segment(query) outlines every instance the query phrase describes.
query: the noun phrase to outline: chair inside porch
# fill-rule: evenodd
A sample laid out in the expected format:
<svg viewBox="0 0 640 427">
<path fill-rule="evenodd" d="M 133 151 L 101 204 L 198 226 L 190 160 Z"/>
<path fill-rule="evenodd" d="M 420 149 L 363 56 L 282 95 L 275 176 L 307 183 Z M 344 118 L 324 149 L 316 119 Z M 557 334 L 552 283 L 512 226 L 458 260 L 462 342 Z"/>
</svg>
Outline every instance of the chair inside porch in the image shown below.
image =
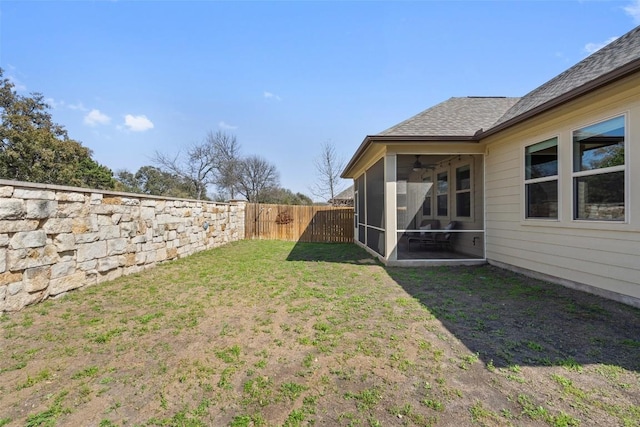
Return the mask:
<svg viewBox="0 0 640 427">
<path fill-rule="evenodd" d="M 451 244 L 446 246 L 430 244 L 426 239 L 424 242 L 417 240 L 408 241 L 412 238 L 410 235 L 404 235 L 399 239 L 397 249 L 397 260 L 454 260 L 483 259 L 482 255 L 466 253 L 456 248 L 455 237 Z"/>
</svg>

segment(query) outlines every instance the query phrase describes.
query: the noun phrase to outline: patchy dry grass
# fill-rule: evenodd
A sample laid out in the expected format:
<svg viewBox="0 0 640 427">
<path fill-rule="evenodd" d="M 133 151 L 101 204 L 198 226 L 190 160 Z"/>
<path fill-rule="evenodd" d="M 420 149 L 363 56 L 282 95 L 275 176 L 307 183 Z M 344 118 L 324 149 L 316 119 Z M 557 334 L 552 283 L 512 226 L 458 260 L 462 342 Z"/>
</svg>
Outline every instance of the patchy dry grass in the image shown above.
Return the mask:
<svg viewBox="0 0 640 427">
<path fill-rule="evenodd" d="M 147 272 L 106 283 L 0 317 L 0 426 L 324 426 L 434 426 L 457 425 L 500 426 L 542 425 L 557 426 L 640 426 L 640 310 L 489 267 L 410 269 L 384 268 L 354 245 L 299 244 L 268 241 L 243 241 L 160 266 Z"/>
</svg>

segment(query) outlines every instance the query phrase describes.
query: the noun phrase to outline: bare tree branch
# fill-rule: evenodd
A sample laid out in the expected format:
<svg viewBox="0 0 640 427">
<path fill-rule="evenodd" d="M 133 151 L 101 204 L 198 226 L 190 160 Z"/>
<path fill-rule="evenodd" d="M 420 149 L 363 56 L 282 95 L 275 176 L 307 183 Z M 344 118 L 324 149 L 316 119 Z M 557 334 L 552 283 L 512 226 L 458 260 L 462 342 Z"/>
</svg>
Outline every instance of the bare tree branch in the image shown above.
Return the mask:
<svg viewBox="0 0 640 427">
<path fill-rule="evenodd" d="M 193 189 L 193 196 L 197 199 L 201 199 L 206 193 L 208 185 L 215 185 L 233 198 L 236 192 L 240 147 L 235 137 L 219 131 L 215 133 L 209 132 L 202 144 L 192 144 L 185 153 L 179 152 L 173 157 L 163 153 L 156 151 L 152 161 L 166 171 L 176 175 L 189 182 Z"/>
<path fill-rule="evenodd" d="M 240 169 L 241 171 L 239 175 L 240 179 L 239 183 L 238 192 L 246 198 L 250 203 L 257 203 L 261 201 L 260 197 L 263 191 L 270 188 L 279 186 L 279 175 L 276 167 L 263 158 L 255 155 L 246 158 L 242 160 Z"/>
<path fill-rule="evenodd" d="M 207 142 L 212 145 L 215 153 L 216 164 L 215 162 L 216 173 L 215 184 L 220 192 L 228 195 L 230 199 L 234 199 L 236 195 L 239 179 L 241 158 L 240 155 L 240 146 L 235 136 L 219 131 L 215 133 L 211 132 L 207 135 Z"/>
<path fill-rule="evenodd" d="M 340 173 L 344 168 L 344 159 L 338 156 L 333 144 L 329 142 L 324 142 L 321 147 L 321 154 L 313 161 L 317 172 L 318 182 L 310 189 L 313 195 L 324 200 L 333 200 L 338 193 L 343 190 L 346 185 L 340 177 Z"/>
</svg>

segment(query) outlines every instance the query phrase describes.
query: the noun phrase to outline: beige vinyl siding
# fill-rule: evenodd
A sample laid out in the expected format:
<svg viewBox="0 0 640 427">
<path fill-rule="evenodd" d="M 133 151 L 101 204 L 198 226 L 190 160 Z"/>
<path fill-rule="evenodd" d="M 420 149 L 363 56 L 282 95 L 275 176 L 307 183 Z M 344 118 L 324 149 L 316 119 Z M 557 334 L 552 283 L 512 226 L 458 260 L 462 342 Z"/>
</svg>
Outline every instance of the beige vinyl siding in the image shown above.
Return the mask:
<svg viewBox="0 0 640 427">
<path fill-rule="evenodd" d="M 592 260 L 580 259 L 569 259 L 553 253 L 533 251 L 529 248 L 521 250 L 501 244 L 500 250 L 494 253 L 495 257 L 491 257 L 491 259 L 507 264 L 580 284 L 586 284 L 595 288 L 611 291 L 636 298 L 640 298 L 637 281 L 628 281 L 630 277 L 637 273 L 637 269 L 619 267 L 606 264 L 596 264 Z M 563 260 L 562 264 L 558 265 L 559 259 Z"/>
<path fill-rule="evenodd" d="M 458 229 L 465 230 L 482 230 L 484 226 L 483 203 L 482 204 L 484 190 L 483 185 L 483 161 L 481 156 L 477 156 L 472 164 L 472 218 L 459 218 L 455 217 L 455 175 L 456 167 L 462 166 L 469 163 L 466 158 L 459 162 L 453 163 L 450 169 L 453 179 L 451 183 L 453 189 L 451 193 L 452 201 L 450 218 L 458 221 L 459 225 Z M 454 244 L 456 251 L 475 257 L 479 257 L 483 255 L 484 238 L 481 234 L 471 233 L 457 233 L 454 239 Z M 474 246 L 473 238 L 477 236 L 478 238 Z"/>
<path fill-rule="evenodd" d="M 633 77 L 616 83 L 582 99 L 571 102 L 492 137 L 486 141 L 486 176 L 485 180 L 487 259 L 569 281 L 640 299 L 640 77 Z M 627 222 L 583 221 L 573 220 L 573 194 L 571 136 L 574 129 L 620 115 L 626 115 L 626 183 L 628 190 L 626 194 Z M 559 146 L 559 201 L 560 214 L 558 220 L 526 220 L 523 213 L 524 207 L 524 147 L 557 136 Z"/>
<path fill-rule="evenodd" d="M 485 157 L 486 166 L 485 189 L 487 240 L 487 257 L 493 245 L 491 233 L 487 232 L 492 226 L 492 222 L 497 222 L 502 225 L 506 222 L 520 222 L 520 188 L 516 185 L 520 176 L 520 169 L 518 165 L 519 156 L 517 147 L 503 145 L 503 150 L 489 150 L 489 155 Z"/>
</svg>

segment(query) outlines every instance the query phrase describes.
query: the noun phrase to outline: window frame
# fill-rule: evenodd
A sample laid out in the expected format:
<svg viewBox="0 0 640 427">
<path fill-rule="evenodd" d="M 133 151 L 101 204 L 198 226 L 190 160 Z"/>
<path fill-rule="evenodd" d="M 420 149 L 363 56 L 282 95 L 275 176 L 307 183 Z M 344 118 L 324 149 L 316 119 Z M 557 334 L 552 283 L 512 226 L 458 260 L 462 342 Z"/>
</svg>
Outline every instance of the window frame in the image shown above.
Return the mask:
<svg viewBox="0 0 640 427">
<path fill-rule="evenodd" d="M 522 193 L 523 197 L 523 209 L 522 213 L 524 221 L 534 221 L 559 222 L 561 218 L 561 209 L 562 203 L 561 188 L 562 164 L 560 144 L 561 138 L 557 134 L 546 138 L 542 138 L 533 143 L 528 143 L 523 146 L 523 156 L 522 160 L 523 170 L 523 189 Z M 536 145 L 546 143 L 555 139 L 557 160 L 556 158 L 557 169 L 556 174 L 552 175 L 534 178 L 527 178 L 527 149 Z M 557 202 L 556 200 L 557 208 L 556 217 L 527 216 L 529 212 L 528 185 L 530 185 L 542 183 L 556 181 Z"/>
<path fill-rule="evenodd" d="M 629 222 L 630 192 L 629 168 L 627 166 L 630 160 L 629 155 L 629 117 L 627 112 L 623 112 L 600 119 L 591 121 L 580 126 L 571 129 L 569 135 L 570 150 L 571 190 L 571 221 L 575 223 L 596 223 L 625 224 Z M 583 129 L 617 119 L 618 118 L 623 118 L 624 133 L 623 137 L 624 161 L 622 165 L 600 168 L 589 169 L 580 171 L 575 171 L 576 167 L 576 144 L 574 140 L 575 133 Z M 578 218 L 578 193 L 576 183 L 578 178 L 593 176 L 603 175 L 622 171 L 624 180 L 623 186 L 624 206 L 624 217 L 621 219 L 591 218 Z"/>
<path fill-rule="evenodd" d="M 452 197 L 455 201 L 455 215 L 451 215 L 454 219 L 462 221 L 473 221 L 474 215 L 474 169 L 472 161 L 459 162 L 454 168 L 453 166 L 453 176 L 455 176 L 455 185 L 452 189 Z M 458 194 L 465 194 L 469 194 L 469 216 L 460 216 L 458 210 Z M 469 167 L 469 188 L 458 190 L 458 170 L 464 167 Z"/>
<path fill-rule="evenodd" d="M 435 172 L 435 185 L 436 189 L 435 194 L 435 206 L 434 217 L 439 218 L 449 218 L 450 211 L 450 193 L 451 187 L 450 172 L 449 168 L 445 168 Z M 439 200 L 440 196 L 446 196 L 446 213 L 443 215 L 440 214 L 439 209 Z M 446 174 L 447 189 L 443 192 L 440 191 L 439 181 L 439 175 Z"/>
<path fill-rule="evenodd" d="M 436 186 L 436 182 L 434 180 L 434 174 L 433 170 L 427 170 L 422 176 L 422 183 L 429 182 L 432 184 L 431 188 L 428 190 L 422 205 L 421 213 L 423 219 L 431 219 L 435 218 L 434 202 L 436 190 L 433 188 Z M 428 205 L 430 213 L 425 214 L 425 206 L 427 206 L 427 198 L 429 201 Z M 427 180 L 430 179 L 430 181 Z"/>
</svg>

